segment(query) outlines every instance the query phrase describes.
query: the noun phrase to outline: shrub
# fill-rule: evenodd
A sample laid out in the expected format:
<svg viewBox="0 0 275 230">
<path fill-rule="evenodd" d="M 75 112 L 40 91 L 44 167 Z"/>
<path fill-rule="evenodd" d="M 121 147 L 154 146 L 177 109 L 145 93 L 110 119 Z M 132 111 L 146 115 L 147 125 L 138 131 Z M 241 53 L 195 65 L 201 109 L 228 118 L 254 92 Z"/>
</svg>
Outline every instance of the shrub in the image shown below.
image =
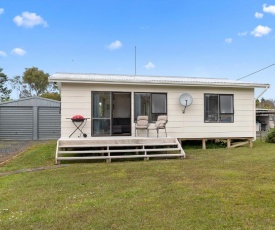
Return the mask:
<svg viewBox="0 0 275 230">
<path fill-rule="evenodd" d="M 275 143 L 275 129 L 270 129 L 270 130 L 267 136 L 266 137 L 265 141 L 268 143 Z"/>
</svg>

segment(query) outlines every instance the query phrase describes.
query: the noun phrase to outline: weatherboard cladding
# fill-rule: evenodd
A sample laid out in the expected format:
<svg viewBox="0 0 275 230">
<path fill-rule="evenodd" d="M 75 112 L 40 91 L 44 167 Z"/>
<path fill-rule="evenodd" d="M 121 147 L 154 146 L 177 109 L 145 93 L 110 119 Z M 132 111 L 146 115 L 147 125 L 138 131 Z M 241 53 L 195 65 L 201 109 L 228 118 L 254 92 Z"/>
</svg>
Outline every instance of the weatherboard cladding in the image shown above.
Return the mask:
<svg viewBox="0 0 275 230">
<path fill-rule="evenodd" d="M 92 74 L 68 73 L 57 73 L 50 76 L 49 80 L 53 82 L 88 82 L 95 83 L 93 82 L 108 83 L 119 83 L 138 84 L 140 83 L 155 84 L 179 85 L 198 85 L 225 86 L 248 87 L 252 88 L 256 87 L 265 88 L 269 87 L 269 84 L 265 84 L 245 82 L 233 80 L 213 78 L 201 78 L 179 77 L 174 77 L 152 76 L 145 76 L 123 75 L 114 75 Z"/>
<path fill-rule="evenodd" d="M 85 117 L 90 118 L 87 122 L 83 130 L 90 138 L 92 130 L 92 102 L 91 91 L 124 92 L 131 92 L 131 117 L 132 136 L 135 136 L 135 125 L 133 116 L 135 111 L 134 108 L 134 92 L 147 92 L 156 93 L 163 92 L 167 93 L 167 107 L 169 119 L 167 126 L 167 132 L 169 137 L 186 138 L 217 138 L 240 137 L 254 137 L 255 115 L 254 106 L 254 90 L 251 88 L 245 88 L 241 89 L 237 88 L 217 87 L 190 87 L 177 86 L 168 88 L 166 85 L 158 86 L 153 86 L 148 84 L 144 85 L 126 84 L 86 84 L 62 83 L 62 91 L 61 95 L 62 99 L 61 124 L 61 137 L 68 138 L 75 128 L 73 124 L 69 118 L 76 114 L 80 114 Z M 215 94 L 234 94 L 234 108 L 235 114 L 234 119 L 234 123 L 204 123 L 204 93 Z M 187 108 L 184 114 L 182 113 L 183 107 L 179 102 L 179 98 L 182 93 L 187 93 L 191 95 L 193 99 L 192 105 Z M 140 131 L 138 137 L 147 137 L 146 131 Z M 156 132 L 150 131 L 149 136 L 156 137 Z M 160 134 L 165 136 L 165 132 L 161 130 Z M 77 131 L 74 136 L 76 138 L 79 133 Z"/>
</svg>

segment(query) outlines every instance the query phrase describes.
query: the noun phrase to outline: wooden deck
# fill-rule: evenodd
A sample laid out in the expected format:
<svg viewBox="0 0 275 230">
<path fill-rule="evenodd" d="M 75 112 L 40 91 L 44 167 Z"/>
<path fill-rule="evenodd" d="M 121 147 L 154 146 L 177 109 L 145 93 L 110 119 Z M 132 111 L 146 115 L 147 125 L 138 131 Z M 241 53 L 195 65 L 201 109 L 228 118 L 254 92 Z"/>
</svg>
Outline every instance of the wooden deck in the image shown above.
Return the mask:
<svg viewBox="0 0 275 230">
<path fill-rule="evenodd" d="M 167 138 L 151 138 L 129 137 L 97 137 L 95 138 L 61 138 L 57 141 L 56 156 L 56 164 L 60 164 L 61 161 L 74 160 L 88 160 L 103 159 L 110 163 L 112 159 L 139 158 L 144 158 L 144 160 L 148 160 L 151 158 L 172 157 L 176 157 L 185 158 L 185 153 L 180 144 L 177 138 L 165 137 Z"/>
</svg>

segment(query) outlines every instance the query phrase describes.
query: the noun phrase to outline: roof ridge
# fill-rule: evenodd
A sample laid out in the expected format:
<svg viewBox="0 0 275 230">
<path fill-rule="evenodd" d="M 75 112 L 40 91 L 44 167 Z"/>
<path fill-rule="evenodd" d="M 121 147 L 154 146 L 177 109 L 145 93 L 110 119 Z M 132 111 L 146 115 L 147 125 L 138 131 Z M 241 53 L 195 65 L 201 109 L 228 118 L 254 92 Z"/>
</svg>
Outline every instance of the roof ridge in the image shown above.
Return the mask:
<svg viewBox="0 0 275 230">
<path fill-rule="evenodd" d="M 103 76 L 118 76 L 123 77 L 121 76 L 128 77 L 152 77 L 169 78 L 182 78 L 199 79 L 216 79 L 229 80 L 231 79 L 225 78 L 216 78 L 210 77 L 212 78 L 206 77 L 199 77 L 181 76 L 172 76 L 154 75 L 140 75 L 122 74 L 110 74 L 92 73 L 81 73 L 75 72 L 77 73 L 67 72 L 57 72 L 54 74 L 52 75 L 58 74 L 75 75 L 91 75 L 96 76 L 94 75 Z"/>
</svg>

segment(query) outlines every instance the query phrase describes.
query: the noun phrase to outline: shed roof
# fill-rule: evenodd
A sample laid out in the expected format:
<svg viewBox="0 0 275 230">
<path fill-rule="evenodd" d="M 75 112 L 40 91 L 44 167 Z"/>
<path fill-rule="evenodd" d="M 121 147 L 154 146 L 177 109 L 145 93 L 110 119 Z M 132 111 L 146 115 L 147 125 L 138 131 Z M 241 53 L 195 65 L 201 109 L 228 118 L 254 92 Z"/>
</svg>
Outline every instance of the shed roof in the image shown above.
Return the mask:
<svg viewBox="0 0 275 230">
<path fill-rule="evenodd" d="M 269 84 L 246 82 L 241 81 L 215 78 L 194 78 L 188 77 L 156 76 L 146 76 L 126 75 L 104 74 L 94 74 L 72 73 L 57 73 L 52 75 L 51 75 L 49 79 L 51 82 L 55 82 L 59 83 L 64 82 L 87 83 L 92 83 L 115 84 L 139 84 L 160 85 L 183 86 L 193 86 L 226 87 L 251 88 L 269 88 L 270 86 Z"/>
<path fill-rule="evenodd" d="M 0 103 L 0 107 L 3 106 L 35 106 L 52 107 L 60 107 L 60 101 L 53 100 L 45 98 L 39 97 L 35 96 L 37 97 L 31 97 L 23 98 L 16 100 L 5 102 Z"/>
</svg>

